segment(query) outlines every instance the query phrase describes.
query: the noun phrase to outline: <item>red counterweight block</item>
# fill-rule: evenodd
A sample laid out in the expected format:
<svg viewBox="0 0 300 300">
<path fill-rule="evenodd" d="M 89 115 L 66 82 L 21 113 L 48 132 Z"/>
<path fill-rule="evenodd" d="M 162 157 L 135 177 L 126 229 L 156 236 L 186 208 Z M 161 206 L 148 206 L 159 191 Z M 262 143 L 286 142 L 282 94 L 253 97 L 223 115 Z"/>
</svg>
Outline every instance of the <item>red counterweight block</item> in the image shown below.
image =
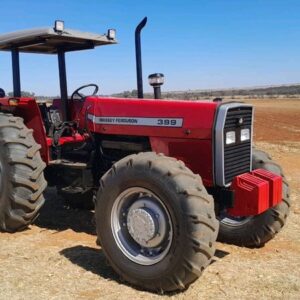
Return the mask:
<svg viewBox="0 0 300 300">
<path fill-rule="evenodd" d="M 269 207 L 272 207 L 276 205 L 280 202 L 282 201 L 282 177 L 269 171 L 262 169 L 257 169 L 251 172 L 251 174 L 255 176 L 265 180 L 268 181 L 269 185 Z"/>
<path fill-rule="evenodd" d="M 231 188 L 235 193 L 234 207 L 228 209 L 228 213 L 233 216 L 248 216 L 260 214 L 269 208 L 269 186 L 267 181 L 258 177 L 254 176 L 249 173 L 246 173 L 235 177 L 232 183 Z"/>
<path fill-rule="evenodd" d="M 233 216 L 246 216 L 257 215 L 262 213 L 282 201 L 282 177 L 278 175 L 268 171 L 261 169 L 256 169 L 254 171 L 236 176 L 233 180 L 230 189 L 234 191 L 235 193 L 234 207 L 228 209 L 228 213 Z"/>
</svg>

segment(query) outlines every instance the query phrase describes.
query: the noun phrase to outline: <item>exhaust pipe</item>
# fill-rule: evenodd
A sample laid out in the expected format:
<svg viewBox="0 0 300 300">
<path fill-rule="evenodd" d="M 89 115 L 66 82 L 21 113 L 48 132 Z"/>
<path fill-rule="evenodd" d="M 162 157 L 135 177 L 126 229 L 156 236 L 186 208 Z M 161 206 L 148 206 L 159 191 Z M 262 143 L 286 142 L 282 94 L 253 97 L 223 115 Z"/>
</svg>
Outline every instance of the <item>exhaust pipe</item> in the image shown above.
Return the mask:
<svg viewBox="0 0 300 300">
<path fill-rule="evenodd" d="M 147 22 L 147 17 L 145 17 L 138 25 L 136 28 L 135 33 L 135 42 L 136 60 L 136 64 L 137 82 L 137 86 L 138 98 L 143 98 L 143 83 L 142 70 L 141 51 L 141 42 L 140 35 L 142 30 L 146 24 Z"/>
</svg>

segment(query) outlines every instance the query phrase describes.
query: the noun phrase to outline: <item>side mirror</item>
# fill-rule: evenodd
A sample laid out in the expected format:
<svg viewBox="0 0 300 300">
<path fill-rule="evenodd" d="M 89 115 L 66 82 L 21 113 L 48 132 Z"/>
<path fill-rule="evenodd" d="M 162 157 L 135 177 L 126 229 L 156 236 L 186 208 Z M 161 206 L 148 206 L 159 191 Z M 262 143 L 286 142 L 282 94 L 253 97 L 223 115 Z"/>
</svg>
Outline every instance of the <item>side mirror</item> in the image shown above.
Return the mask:
<svg viewBox="0 0 300 300">
<path fill-rule="evenodd" d="M 0 89 L 0 98 L 4 98 L 5 96 L 5 92 L 1 87 Z"/>
</svg>

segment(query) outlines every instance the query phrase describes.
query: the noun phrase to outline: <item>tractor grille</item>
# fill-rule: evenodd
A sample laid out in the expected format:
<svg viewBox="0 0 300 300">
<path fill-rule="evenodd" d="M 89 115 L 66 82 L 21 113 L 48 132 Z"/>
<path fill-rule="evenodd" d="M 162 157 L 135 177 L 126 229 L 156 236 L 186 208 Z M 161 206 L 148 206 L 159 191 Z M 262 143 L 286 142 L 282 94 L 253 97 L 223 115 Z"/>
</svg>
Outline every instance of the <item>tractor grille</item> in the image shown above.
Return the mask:
<svg viewBox="0 0 300 300">
<path fill-rule="evenodd" d="M 252 116 L 252 107 L 245 107 L 241 106 L 228 109 L 224 126 L 224 137 L 223 141 L 224 145 L 224 180 L 225 184 L 230 183 L 234 177 L 243 173 L 251 171 L 251 152 Z M 227 131 L 235 131 L 236 135 L 236 142 L 230 145 L 226 145 L 226 138 L 225 136 Z M 244 141 L 240 141 L 241 130 L 249 127 L 250 133 L 250 140 Z M 242 119 L 241 123 L 238 122 Z"/>
</svg>

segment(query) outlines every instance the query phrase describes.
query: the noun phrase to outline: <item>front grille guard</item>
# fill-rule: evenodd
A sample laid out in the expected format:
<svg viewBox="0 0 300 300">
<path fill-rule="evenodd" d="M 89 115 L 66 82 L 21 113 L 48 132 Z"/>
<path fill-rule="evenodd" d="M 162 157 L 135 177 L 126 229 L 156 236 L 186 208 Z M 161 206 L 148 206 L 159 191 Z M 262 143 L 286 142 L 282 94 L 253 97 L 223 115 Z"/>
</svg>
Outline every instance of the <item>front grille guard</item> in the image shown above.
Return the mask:
<svg viewBox="0 0 300 300">
<path fill-rule="evenodd" d="M 224 145 L 224 131 L 227 114 L 229 110 L 236 108 L 244 107 L 247 108 L 247 107 L 252 109 L 252 116 L 250 145 L 250 162 L 249 169 L 242 169 L 242 172 L 240 174 L 251 170 L 252 160 L 252 154 L 253 132 L 253 113 L 254 109 L 252 105 L 240 103 L 233 102 L 221 104 L 218 108 L 216 115 L 214 130 L 214 145 L 213 149 L 214 149 L 213 153 L 214 161 L 214 182 L 216 186 L 222 187 L 226 187 L 230 185 L 231 181 L 229 182 L 225 180 L 225 173 L 224 152 L 225 154 Z"/>
</svg>

